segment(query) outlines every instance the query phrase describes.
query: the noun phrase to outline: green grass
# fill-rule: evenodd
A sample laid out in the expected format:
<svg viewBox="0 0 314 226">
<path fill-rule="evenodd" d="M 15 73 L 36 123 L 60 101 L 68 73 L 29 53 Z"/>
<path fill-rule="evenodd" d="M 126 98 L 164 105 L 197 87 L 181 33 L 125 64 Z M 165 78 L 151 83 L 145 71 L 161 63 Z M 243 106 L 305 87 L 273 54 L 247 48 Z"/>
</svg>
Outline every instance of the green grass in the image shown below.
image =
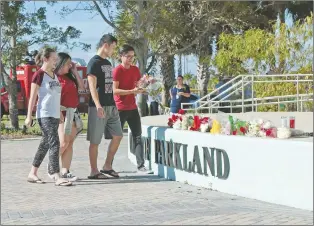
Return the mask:
<svg viewBox="0 0 314 226">
<path fill-rule="evenodd" d="M 23 116 L 19 116 L 19 128 L 20 126 L 21 130 L 17 131 L 10 129 L 11 125 L 8 115 L 4 115 L 2 119 L 1 120 L 1 133 L 2 135 L 6 135 L 12 137 L 21 137 L 36 136 L 41 135 L 41 131 L 40 129 L 37 120 L 34 127 L 29 128 L 25 131 L 22 130 L 26 116 L 22 115 Z M 87 133 L 87 124 L 88 114 L 81 114 L 81 118 L 83 122 L 83 129 L 82 134 Z M 124 129 L 126 129 L 128 128 L 128 124 L 127 123 L 124 125 Z M 36 117 L 32 118 L 35 119 L 35 118 Z"/>
</svg>

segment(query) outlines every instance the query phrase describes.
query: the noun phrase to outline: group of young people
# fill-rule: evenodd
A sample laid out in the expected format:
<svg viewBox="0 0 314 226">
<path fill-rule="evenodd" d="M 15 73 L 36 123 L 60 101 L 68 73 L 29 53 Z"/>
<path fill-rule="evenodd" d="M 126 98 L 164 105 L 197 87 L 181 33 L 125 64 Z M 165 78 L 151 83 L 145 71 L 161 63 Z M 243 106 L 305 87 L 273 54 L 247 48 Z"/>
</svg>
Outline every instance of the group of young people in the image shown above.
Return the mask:
<svg viewBox="0 0 314 226">
<path fill-rule="evenodd" d="M 140 116 L 136 106 L 135 95 L 145 91 L 137 88 L 135 84 L 141 77 L 139 69 L 133 65 L 135 54 L 133 47 L 129 45 L 123 45 L 119 52 L 121 59 L 121 64 L 114 69 L 108 59 L 112 56 L 117 44 L 117 39 L 109 34 L 104 34 L 97 45 L 97 54 L 89 62 L 87 68 L 87 77 L 91 96 L 88 111 L 88 118 L 87 139 L 90 143 L 89 149 L 90 171 L 89 179 L 106 179 L 120 176 L 112 167 L 113 161 L 123 136 L 123 128 L 126 121 L 131 129 L 133 138 L 138 170 L 144 172 L 149 172 L 144 164 L 141 124 Z M 78 178 L 69 172 L 73 153 L 73 144 L 77 135 L 82 129 L 83 125 L 77 107 L 79 103 L 78 90 L 84 88 L 83 81 L 69 55 L 65 53 L 58 53 L 50 48 L 43 48 L 36 57 L 36 64 L 41 67 L 33 76 L 27 117 L 24 123 L 28 126 L 33 126 L 32 112 L 38 95 L 36 114 L 37 120 L 42 131 L 42 137 L 31 168 L 27 181 L 33 183 L 45 183 L 38 176 L 38 170 L 48 151 L 49 154 L 48 173 L 49 177 L 55 180 L 55 185 L 68 186 Z M 99 171 L 97 164 L 98 148 L 103 136 L 111 141 L 108 147 L 107 156 L 104 164 Z M 59 161 L 61 157 L 61 168 Z"/>
</svg>

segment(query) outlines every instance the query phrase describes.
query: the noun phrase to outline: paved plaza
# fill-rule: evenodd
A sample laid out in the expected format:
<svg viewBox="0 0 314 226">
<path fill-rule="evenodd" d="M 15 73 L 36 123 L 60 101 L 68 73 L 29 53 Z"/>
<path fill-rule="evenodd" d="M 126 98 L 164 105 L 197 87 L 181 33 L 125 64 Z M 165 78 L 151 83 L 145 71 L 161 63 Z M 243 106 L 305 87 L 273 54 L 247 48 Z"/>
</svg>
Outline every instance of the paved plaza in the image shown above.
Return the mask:
<svg viewBox="0 0 314 226">
<path fill-rule="evenodd" d="M 88 143 L 84 136 L 80 136 L 75 143 L 73 163 L 72 165 L 73 173 L 81 179 L 70 187 L 56 187 L 46 174 L 47 156 L 39 171 L 39 177 L 49 182 L 45 184 L 31 184 L 26 181 L 36 149 L 39 143 L 39 139 L 12 141 L 6 140 L 1 142 L 1 225 L 15 224 L 39 224 L 50 225 L 54 224 L 109 225 L 133 224 L 160 225 L 249 225 L 253 224 L 276 225 L 313 225 L 313 212 L 277 205 L 230 195 L 159 178 L 153 175 L 145 175 L 136 173 L 136 167 L 127 159 L 127 138 L 124 138 L 114 162 L 114 169 L 120 172 L 121 179 L 97 180 L 90 180 L 86 179 L 89 174 Z M 99 167 L 102 166 L 108 141 L 101 143 L 99 155 Z"/>
</svg>

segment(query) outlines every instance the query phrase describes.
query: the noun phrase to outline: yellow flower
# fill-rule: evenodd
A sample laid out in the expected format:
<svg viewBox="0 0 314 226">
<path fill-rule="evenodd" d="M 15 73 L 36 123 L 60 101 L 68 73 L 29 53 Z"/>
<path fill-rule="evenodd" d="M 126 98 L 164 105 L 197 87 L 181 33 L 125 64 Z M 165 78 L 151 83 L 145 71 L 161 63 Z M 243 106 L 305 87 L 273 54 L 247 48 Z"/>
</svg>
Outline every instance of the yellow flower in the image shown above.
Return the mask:
<svg viewBox="0 0 314 226">
<path fill-rule="evenodd" d="M 211 127 L 210 133 L 215 134 L 219 134 L 221 130 L 221 126 L 219 122 L 217 120 L 213 120 L 212 129 Z"/>
</svg>

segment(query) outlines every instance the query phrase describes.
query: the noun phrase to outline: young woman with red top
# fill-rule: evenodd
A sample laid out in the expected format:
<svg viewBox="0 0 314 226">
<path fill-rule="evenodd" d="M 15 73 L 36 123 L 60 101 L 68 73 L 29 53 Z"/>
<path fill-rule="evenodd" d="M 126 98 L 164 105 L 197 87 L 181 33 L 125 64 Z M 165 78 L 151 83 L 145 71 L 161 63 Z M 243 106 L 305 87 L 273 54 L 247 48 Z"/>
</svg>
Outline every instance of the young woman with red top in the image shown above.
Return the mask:
<svg viewBox="0 0 314 226">
<path fill-rule="evenodd" d="M 62 166 L 61 171 L 61 177 L 66 178 L 70 181 L 74 181 L 78 179 L 73 175 L 69 171 L 72 159 L 73 151 L 73 144 L 76 137 L 78 133 L 82 131 L 83 126 L 77 109 L 79 102 L 78 89 L 84 90 L 84 84 L 82 79 L 78 73 L 75 64 L 71 61 L 71 57 L 66 53 L 60 52 L 58 55 L 58 59 L 55 71 L 57 75 L 62 88 L 61 93 L 61 110 L 64 117 L 64 122 L 60 123 L 58 131 L 60 143 L 60 153 Z"/>
<path fill-rule="evenodd" d="M 25 121 L 25 125 L 29 126 L 33 125 L 32 112 L 34 105 L 35 107 L 37 95 L 38 97 L 36 115 L 39 125 L 42 131 L 42 138 L 34 158 L 31 170 L 26 181 L 33 183 L 44 183 L 37 175 L 38 169 L 46 155 L 49 151 L 48 175 L 55 180 L 55 185 L 64 186 L 72 185 L 72 183 L 66 179 L 60 177 L 59 154 L 60 142 L 59 144 L 58 129 L 59 123 L 64 120 L 60 110 L 61 85 L 54 71 L 56 65 L 57 57 L 55 50 L 48 48 L 43 48 L 36 57 L 36 64 L 42 68 L 35 72 L 32 79 L 30 99 L 28 106 L 28 113 Z"/>
</svg>

